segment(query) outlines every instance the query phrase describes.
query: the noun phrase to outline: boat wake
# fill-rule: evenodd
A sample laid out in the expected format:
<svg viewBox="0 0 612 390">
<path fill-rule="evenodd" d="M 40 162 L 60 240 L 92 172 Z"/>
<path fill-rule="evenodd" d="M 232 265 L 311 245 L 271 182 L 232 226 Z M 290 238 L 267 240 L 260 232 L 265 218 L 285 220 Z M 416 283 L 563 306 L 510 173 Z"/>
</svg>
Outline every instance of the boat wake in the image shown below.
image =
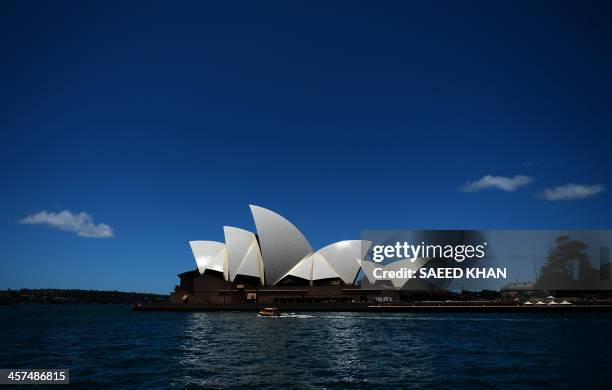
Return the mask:
<svg viewBox="0 0 612 390">
<path fill-rule="evenodd" d="M 280 318 L 311 318 L 316 317 L 313 315 L 304 314 L 288 313 L 282 313 L 280 316 Z"/>
</svg>

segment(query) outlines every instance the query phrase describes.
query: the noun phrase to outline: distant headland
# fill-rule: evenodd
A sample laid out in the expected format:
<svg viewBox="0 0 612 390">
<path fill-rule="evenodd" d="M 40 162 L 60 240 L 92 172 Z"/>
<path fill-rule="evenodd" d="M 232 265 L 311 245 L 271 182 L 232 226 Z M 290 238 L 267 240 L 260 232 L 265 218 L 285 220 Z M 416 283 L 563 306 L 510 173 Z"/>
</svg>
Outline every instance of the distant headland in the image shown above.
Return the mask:
<svg viewBox="0 0 612 390">
<path fill-rule="evenodd" d="M 0 290 L 0 305 L 29 304 L 126 304 L 149 303 L 156 303 L 167 302 L 169 295 L 165 295 L 146 293 L 93 290 L 67 289 L 25 289 L 13 290 L 9 289 L 7 290 Z"/>
</svg>

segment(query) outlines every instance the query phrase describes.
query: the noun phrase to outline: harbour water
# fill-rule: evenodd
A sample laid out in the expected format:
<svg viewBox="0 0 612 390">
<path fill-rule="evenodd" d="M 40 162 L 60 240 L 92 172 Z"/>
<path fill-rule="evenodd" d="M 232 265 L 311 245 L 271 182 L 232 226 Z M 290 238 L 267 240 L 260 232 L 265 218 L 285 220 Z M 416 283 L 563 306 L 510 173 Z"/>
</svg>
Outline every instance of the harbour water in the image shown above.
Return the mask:
<svg viewBox="0 0 612 390">
<path fill-rule="evenodd" d="M 278 318 L 263 318 L 249 312 L 133 312 L 129 306 L 111 305 L 20 305 L 0 308 L 0 368 L 69 368 L 71 384 L 87 388 L 97 387 L 120 388 L 338 388 L 405 388 L 540 387 L 573 388 L 580 386 L 608 388 L 611 378 L 612 314 L 462 314 L 286 313 Z"/>
</svg>

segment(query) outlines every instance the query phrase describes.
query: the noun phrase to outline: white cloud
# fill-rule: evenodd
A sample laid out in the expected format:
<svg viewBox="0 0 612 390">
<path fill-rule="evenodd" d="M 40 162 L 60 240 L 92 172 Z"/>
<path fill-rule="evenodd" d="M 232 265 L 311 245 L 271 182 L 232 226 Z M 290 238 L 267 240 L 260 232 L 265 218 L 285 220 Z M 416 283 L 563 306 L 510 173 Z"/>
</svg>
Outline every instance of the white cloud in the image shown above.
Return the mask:
<svg viewBox="0 0 612 390">
<path fill-rule="evenodd" d="M 604 191 L 605 187 L 601 184 L 588 185 L 584 185 L 569 183 L 564 185 L 546 189 L 539 193 L 539 196 L 549 201 L 570 200 L 578 200 L 594 196 Z"/>
<path fill-rule="evenodd" d="M 61 230 L 75 232 L 78 236 L 85 237 L 102 238 L 113 237 L 114 233 L 111 227 L 102 223 L 96 225 L 90 215 L 84 212 L 74 214 L 67 210 L 65 210 L 58 213 L 43 211 L 30 215 L 18 222 L 24 224 L 39 225 L 37 224 L 47 225 Z"/>
<path fill-rule="evenodd" d="M 459 189 L 462 191 L 467 192 L 476 192 L 485 189 L 490 189 L 494 188 L 509 192 L 514 191 L 521 187 L 525 186 L 533 181 L 533 177 L 522 175 L 517 175 L 513 177 L 509 177 L 486 175 L 476 181 L 467 183 Z"/>
</svg>

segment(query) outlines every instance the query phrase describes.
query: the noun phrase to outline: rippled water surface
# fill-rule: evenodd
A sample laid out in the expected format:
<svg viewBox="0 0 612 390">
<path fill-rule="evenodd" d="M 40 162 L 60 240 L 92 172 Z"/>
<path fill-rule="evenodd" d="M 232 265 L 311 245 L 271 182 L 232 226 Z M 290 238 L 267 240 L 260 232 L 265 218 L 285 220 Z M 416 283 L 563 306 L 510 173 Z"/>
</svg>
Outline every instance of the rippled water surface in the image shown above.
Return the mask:
<svg viewBox="0 0 612 390">
<path fill-rule="evenodd" d="M 0 307 L 0 368 L 70 368 L 71 383 L 90 389 L 93 385 L 126 388 L 382 388 L 391 389 L 403 387 L 566 387 L 587 386 L 606 387 L 612 377 L 612 316 L 605 314 L 431 314 L 289 313 L 280 318 L 262 318 L 253 313 L 231 312 L 194 313 L 152 312 L 132 312 L 129 306 L 100 305 L 82 306 L 48 305 Z"/>
</svg>

